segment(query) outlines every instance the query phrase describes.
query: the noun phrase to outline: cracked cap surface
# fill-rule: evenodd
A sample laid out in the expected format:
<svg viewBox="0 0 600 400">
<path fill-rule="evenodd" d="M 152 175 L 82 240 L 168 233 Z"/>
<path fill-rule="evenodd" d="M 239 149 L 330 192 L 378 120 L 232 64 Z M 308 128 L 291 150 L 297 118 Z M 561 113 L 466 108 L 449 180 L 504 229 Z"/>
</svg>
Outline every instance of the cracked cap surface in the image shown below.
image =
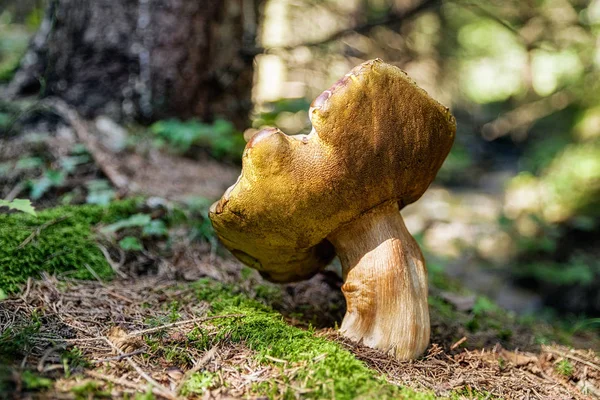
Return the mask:
<svg viewBox="0 0 600 400">
<path fill-rule="evenodd" d="M 247 144 L 242 157 L 242 172 L 239 178 L 211 208 L 209 215 L 215 231 L 225 246 L 242 262 L 260 271 L 263 276 L 272 281 L 287 282 L 309 278 L 329 263 L 335 254 L 334 248 L 326 239 L 329 234 L 369 210 L 386 202 L 397 201 L 401 207 L 418 200 L 434 178 L 451 148 L 456 132 L 455 120 L 448 109 L 433 99 L 398 68 L 376 58 L 356 67 L 313 101 L 309 113 L 314 130 L 308 135 L 289 136 L 274 128 L 267 128 L 255 134 Z"/>
</svg>

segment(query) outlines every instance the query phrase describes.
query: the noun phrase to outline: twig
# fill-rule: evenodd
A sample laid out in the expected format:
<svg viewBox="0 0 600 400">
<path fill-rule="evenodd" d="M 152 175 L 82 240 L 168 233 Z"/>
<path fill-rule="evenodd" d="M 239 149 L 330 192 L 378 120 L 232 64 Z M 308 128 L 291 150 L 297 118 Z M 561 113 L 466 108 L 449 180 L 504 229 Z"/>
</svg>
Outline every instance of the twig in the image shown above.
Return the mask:
<svg viewBox="0 0 600 400">
<path fill-rule="evenodd" d="M 27 298 L 29 295 L 31 288 L 32 282 L 33 282 L 31 277 L 28 277 L 26 286 L 26 290 L 24 294 L 21 297 L 21 299 L 25 302 L 27 302 Z"/>
<path fill-rule="evenodd" d="M 117 378 L 100 373 L 93 371 L 85 370 L 84 373 L 89 376 L 96 379 L 100 379 L 104 381 L 112 383 L 126 387 L 136 390 L 140 392 L 145 392 L 148 388 L 126 380 L 121 378 Z M 152 393 L 158 396 L 167 397 L 160 389 L 155 387 L 151 387 Z"/>
<path fill-rule="evenodd" d="M 109 357 L 92 361 L 92 364 L 98 364 L 111 361 L 119 361 L 125 358 L 131 357 L 140 354 L 144 353 L 145 351 L 144 349 L 140 349 L 129 353 L 122 354 L 117 356 Z"/>
<path fill-rule="evenodd" d="M 65 346 L 61 344 L 55 346 L 53 346 L 49 348 L 44 352 L 42 356 L 38 362 L 37 369 L 40 372 L 44 371 L 44 365 L 46 361 L 50 356 L 53 353 L 60 349 L 60 350 L 64 350 Z"/>
<path fill-rule="evenodd" d="M 125 337 L 129 338 L 170 328 L 176 326 L 192 323 L 204 322 L 216 319 L 227 318 L 241 318 L 246 316 L 243 314 L 230 314 L 226 315 L 215 316 L 196 318 L 177 322 L 168 324 L 153 328 L 137 331 L 130 333 Z M 65 342 L 72 342 L 74 343 L 81 342 L 100 341 L 105 340 L 106 336 L 96 336 L 98 337 L 79 338 L 75 338 L 71 339 L 67 338 L 61 340 Z M 77 329 L 81 329 L 74 326 L 68 325 Z M 51 338 L 46 338 L 49 340 Z"/>
<path fill-rule="evenodd" d="M 466 341 L 467 341 L 467 337 L 465 336 L 462 337 L 462 338 L 457 341 L 453 344 L 451 345 L 450 350 L 454 350 Z"/>
<path fill-rule="evenodd" d="M 41 234 L 41 231 L 47 228 L 52 225 L 59 223 L 71 217 L 71 213 L 47 222 L 42 225 L 39 227 L 26 238 L 17 248 L 17 250 L 19 250 L 23 248 L 34 239 Z"/>
<path fill-rule="evenodd" d="M 502 115 L 495 120 L 485 124 L 482 128 L 482 133 L 485 138 L 491 141 L 507 134 L 518 128 L 530 125 L 534 122 L 555 112 L 563 109 L 570 105 L 574 101 L 574 97 L 565 91 L 559 91 L 550 96 L 522 105 Z"/>
<path fill-rule="evenodd" d="M 97 246 L 103 254 L 108 263 L 111 267 L 115 273 L 116 273 L 122 278 L 127 278 L 127 275 L 120 270 L 122 263 L 116 264 L 112 259 L 109 254 L 107 248 L 100 244 L 97 244 Z"/>
<path fill-rule="evenodd" d="M 600 371 L 600 366 L 578 357 L 570 354 L 561 352 L 562 351 L 555 350 L 549 347 L 544 347 L 543 350 L 544 351 L 560 356 L 564 358 L 568 358 L 581 363 L 588 366 L 593 369 Z"/>
<path fill-rule="evenodd" d="M 177 395 L 170 391 L 170 390 L 163 386 L 139 367 L 131 358 L 124 358 L 132 368 L 134 368 L 137 373 L 149 383 L 155 387 L 160 392 L 159 394 L 164 397 L 171 400 L 176 400 L 178 399 Z M 126 354 L 114 344 L 108 337 L 104 337 L 104 340 L 116 351 L 122 355 Z"/>
<path fill-rule="evenodd" d="M 130 304 L 136 303 L 134 301 L 124 296 L 119 294 L 112 291 L 107 291 L 107 294 Z"/>
<path fill-rule="evenodd" d="M 135 331 L 127 335 L 128 337 L 137 336 L 158 331 L 172 327 L 177 326 L 200 322 L 205 322 L 211 320 L 225 318 L 240 318 L 246 316 L 243 314 L 228 314 L 226 315 L 221 315 L 205 317 L 201 317 L 172 323 L 156 327 L 138 331 Z"/>
<path fill-rule="evenodd" d="M 6 201 L 10 202 L 16 198 L 26 186 L 26 181 L 21 181 L 15 185 L 13 189 L 9 192 L 5 198 Z"/>
<path fill-rule="evenodd" d="M 84 266 L 90 273 L 100 284 L 102 287 L 106 287 L 106 286 L 98 274 L 86 263 L 84 263 Z"/>
<path fill-rule="evenodd" d="M 285 360 L 280 359 L 267 355 L 264 356 L 264 357 L 272 361 L 280 363 L 287 363 L 287 361 Z"/>
<path fill-rule="evenodd" d="M 89 134 L 88 130 L 85 124 L 81 119 L 76 111 L 62 100 L 55 98 L 51 98 L 43 101 L 44 104 L 51 109 L 58 115 L 71 125 L 80 141 L 83 143 L 92 156 L 95 162 L 110 181 L 121 193 L 125 193 L 128 188 L 129 182 L 128 178 L 123 175 L 116 169 L 111 161 L 99 147 L 96 138 Z"/>
<path fill-rule="evenodd" d="M 193 374 L 197 372 L 207 364 L 213 358 L 216 353 L 218 349 L 218 345 L 214 345 L 210 350 L 206 352 L 203 356 L 194 366 L 194 367 L 186 372 L 177 386 L 175 390 L 176 393 L 179 393 L 182 388 L 184 384 Z"/>
</svg>

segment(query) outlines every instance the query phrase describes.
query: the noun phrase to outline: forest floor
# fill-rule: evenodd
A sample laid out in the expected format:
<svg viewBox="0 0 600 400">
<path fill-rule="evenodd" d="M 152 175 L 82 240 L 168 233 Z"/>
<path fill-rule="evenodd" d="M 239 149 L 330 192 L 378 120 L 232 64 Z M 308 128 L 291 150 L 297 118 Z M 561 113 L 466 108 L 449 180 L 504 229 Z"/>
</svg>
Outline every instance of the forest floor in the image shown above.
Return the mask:
<svg viewBox="0 0 600 400">
<path fill-rule="evenodd" d="M 239 168 L 201 156 L 193 161 L 154 147 L 150 141 L 121 132 L 107 121 L 83 122 L 59 105 L 51 114 L 58 117 L 51 123 L 36 121 L 19 133 L 0 138 L 0 198 L 27 197 L 26 191 L 38 192 L 38 220 L 15 214 L 0 216 L 0 241 L 5 239 L 0 254 L 23 258 L 36 256 L 46 246 L 50 247 L 38 271 L 0 303 L 0 387 L 0 397 L 17 398 L 340 398 L 472 398 L 575 399 L 600 398 L 600 340 L 597 333 L 584 329 L 572 330 L 515 314 L 474 293 L 430 263 L 432 340 L 426 355 L 415 361 L 399 362 L 382 353 L 340 337 L 335 330 L 345 313 L 340 278 L 333 267 L 305 282 L 285 285 L 271 284 L 226 254 L 207 229 L 204 210 L 193 209 L 194 199 L 216 199 L 236 178 Z M 90 216 L 103 206 L 56 207 L 65 203 L 76 204 L 106 196 L 111 199 L 139 197 L 125 214 L 107 221 Z M 94 249 L 90 261 L 71 266 L 55 263 L 64 243 L 81 239 L 83 231 Z M 147 228 L 164 226 L 167 231 L 148 234 Z M 3 265 L 5 278 L 16 272 Z M 108 273 L 91 262 L 96 262 L 107 264 Z M 109 185 L 97 185 L 100 178 L 108 178 Z M 43 271 L 50 259 L 55 270 Z"/>
</svg>

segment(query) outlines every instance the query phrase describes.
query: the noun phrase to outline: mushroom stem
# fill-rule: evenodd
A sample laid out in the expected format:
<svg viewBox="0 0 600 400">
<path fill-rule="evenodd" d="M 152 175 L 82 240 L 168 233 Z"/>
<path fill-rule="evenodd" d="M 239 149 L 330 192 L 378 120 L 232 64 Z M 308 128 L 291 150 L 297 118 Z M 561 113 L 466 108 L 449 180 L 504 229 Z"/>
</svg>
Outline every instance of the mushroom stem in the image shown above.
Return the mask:
<svg viewBox="0 0 600 400">
<path fill-rule="evenodd" d="M 429 342 L 430 326 L 428 307 L 428 299 L 427 272 L 422 254 L 416 242 L 407 230 L 399 210 L 397 203 L 388 203 L 373 209 L 359 218 L 343 226 L 327 238 L 334 245 L 343 267 L 344 284 L 342 288 L 347 304 L 347 311 L 340 329 L 343 335 L 355 341 L 362 341 L 366 345 L 390 353 L 400 360 L 415 358 L 424 352 Z"/>
</svg>

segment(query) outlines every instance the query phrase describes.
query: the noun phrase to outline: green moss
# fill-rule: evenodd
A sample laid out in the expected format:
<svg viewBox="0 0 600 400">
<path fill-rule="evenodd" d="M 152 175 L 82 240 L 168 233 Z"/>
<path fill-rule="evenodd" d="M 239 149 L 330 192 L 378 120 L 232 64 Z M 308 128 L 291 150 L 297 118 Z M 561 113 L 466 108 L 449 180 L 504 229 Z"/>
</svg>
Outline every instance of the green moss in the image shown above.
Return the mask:
<svg viewBox="0 0 600 400">
<path fill-rule="evenodd" d="M 194 394 L 202 395 L 205 391 L 213 386 L 215 380 L 216 374 L 204 371 L 192 374 L 182 387 L 181 392 L 182 395 L 187 396 Z"/>
<path fill-rule="evenodd" d="M 110 398 L 112 397 L 110 391 L 102 390 L 103 384 L 100 382 L 92 381 L 88 381 L 72 388 L 71 391 L 74 395 L 76 400 Z"/>
<path fill-rule="evenodd" d="M 294 386 L 307 391 L 305 398 L 330 398 L 343 399 L 366 398 L 395 398 L 428 399 L 436 398 L 432 393 L 419 393 L 390 384 L 338 344 L 315 336 L 313 330 L 306 331 L 286 324 L 281 315 L 259 302 L 235 293 L 226 286 L 206 280 L 202 280 L 195 284 L 198 300 L 209 301 L 212 305 L 212 311 L 215 315 L 236 314 L 243 314 L 244 318 L 230 318 L 214 321 L 220 329 L 216 340 L 230 340 L 234 342 L 243 342 L 250 348 L 255 351 L 260 362 L 269 363 L 267 356 L 285 360 L 292 364 L 303 364 L 294 380 Z M 256 386 L 259 395 L 271 396 L 275 395 L 293 398 L 295 394 L 277 393 L 278 389 L 267 382 Z"/>
<path fill-rule="evenodd" d="M 574 368 L 570 361 L 566 359 L 563 359 L 556 364 L 555 367 L 556 372 L 566 377 L 570 377 L 573 373 L 574 372 Z"/>
<path fill-rule="evenodd" d="M 71 277 L 81 279 L 92 279 L 91 268 L 100 278 L 110 278 L 113 272 L 93 239 L 93 226 L 100 223 L 110 223 L 132 214 L 136 208 L 136 200 L 111 203 L 108 207 L 93 205 L 57 207 L 39 212 L 37 217 L 21 213 L 11 214 L 0 214 L 0 289 L 8 293 L 17 293 L 28 277 L 38 277 L 41 272 L 56 273 L 72 272 Z"/>
<path fill-rule="evenodd" d="M 24 371 L 21 376 L 21 379 L 23 386 L 26 390 L 39 390 L 46 389 L 50 388 L 53 384 L 52 380 L 47 378 L 42 377 L 30 371 Z"/>
</svg>

